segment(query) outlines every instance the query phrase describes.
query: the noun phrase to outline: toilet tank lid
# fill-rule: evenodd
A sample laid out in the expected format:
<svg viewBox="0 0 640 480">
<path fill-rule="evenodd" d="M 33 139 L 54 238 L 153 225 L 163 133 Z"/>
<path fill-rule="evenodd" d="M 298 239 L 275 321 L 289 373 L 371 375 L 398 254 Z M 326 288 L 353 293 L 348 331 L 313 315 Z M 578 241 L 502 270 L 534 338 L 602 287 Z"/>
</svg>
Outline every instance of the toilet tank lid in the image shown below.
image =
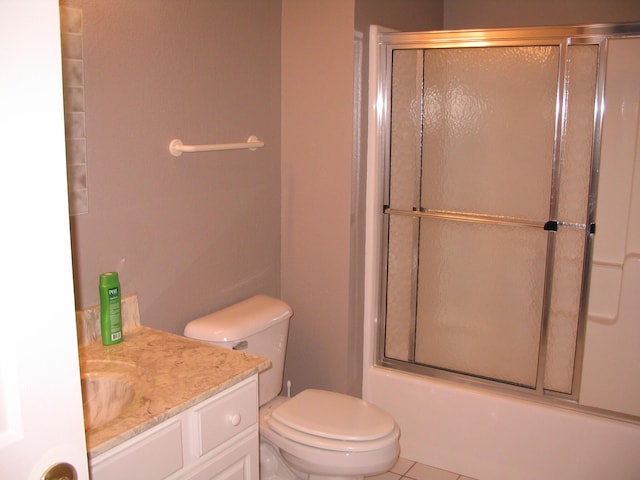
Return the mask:
<svg viewBox="0 0 640 480">
<path fill-rule="evenodd" d="M 207 341 L 218 342 L 236 341 L 246 338 L 263 330 L 274 324 L 288 319 L 293 313 L 291 307 L 285 302 L 279 299 L 265 295 L 257 295 L 245 300 L 191 321 L 187 324 L 184 330 L 184 335 L 190 338 Z"/>
</svg>

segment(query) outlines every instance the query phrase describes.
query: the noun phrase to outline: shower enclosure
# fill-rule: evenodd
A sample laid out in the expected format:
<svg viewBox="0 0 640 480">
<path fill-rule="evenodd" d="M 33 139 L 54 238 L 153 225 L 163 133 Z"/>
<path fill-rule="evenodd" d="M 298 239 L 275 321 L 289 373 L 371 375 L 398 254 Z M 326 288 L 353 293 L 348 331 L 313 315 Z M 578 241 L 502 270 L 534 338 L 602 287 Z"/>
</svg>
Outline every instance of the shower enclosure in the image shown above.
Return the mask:
<svg viewBox="0 0 640 480">
<path fill-rule="evenodd" d="M 593 250 L 599 225 L 596 219 L 597 192 L 607 72 L 612 41 L 639 40 L 640 24 L 609 26 L 560 27 L 501 30 L 413 33 L 386 32 L 376 35 L 377 68 L 373 79 L 376 132 L 369 137 L 376 147 L 376 158 L 368 166 L 382 171 L 370 191 L 376 259 L 375 312 L 375 365 L 403 371 L 463 382 L 636 422 L 640 419 L 640 405 L 627 409 L 581 401 Z M 637 374 L 627 382 L 638 384 Z"/>
</svg>

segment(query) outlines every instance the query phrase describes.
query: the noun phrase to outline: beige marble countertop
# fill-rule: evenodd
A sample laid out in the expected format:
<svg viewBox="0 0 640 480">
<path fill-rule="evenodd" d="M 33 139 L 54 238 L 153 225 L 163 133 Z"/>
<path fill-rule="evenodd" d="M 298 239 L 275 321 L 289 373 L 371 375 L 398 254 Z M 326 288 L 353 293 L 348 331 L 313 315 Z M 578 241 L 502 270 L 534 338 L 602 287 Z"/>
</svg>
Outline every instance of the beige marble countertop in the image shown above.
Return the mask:
<svg viewBox="0 0 640 480">
<path fill-rule="evenodd" d="M 124 334 L 124 340 L 119 344 L 104 347 L 100 340 L 79 345 L 81 378 L 97 377 L 119 379 L 133 387 L 133 400 L 118 417 L 102 425 L 86 430 L 89 457 L 94 457 L 175 415 L 249 377 L 270 367 L 270 361 L 263 358 L 210 345 L 170 333 L 136 325 Z"/>
</svg>

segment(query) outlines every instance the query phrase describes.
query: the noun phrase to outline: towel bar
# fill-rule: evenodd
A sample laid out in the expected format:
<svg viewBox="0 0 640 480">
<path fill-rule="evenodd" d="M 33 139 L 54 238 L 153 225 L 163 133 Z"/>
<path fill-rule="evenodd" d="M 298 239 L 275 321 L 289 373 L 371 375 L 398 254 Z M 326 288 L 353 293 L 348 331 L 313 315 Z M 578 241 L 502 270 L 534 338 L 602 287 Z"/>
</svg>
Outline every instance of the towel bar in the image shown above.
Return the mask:
<svg viewBox="0 0 640 480">
<path fill-rule="evenodd" d="M 259 140 L 256 136 L 250 136 L 247 140 L 247 142 L 239 143 L 216 144 L 202 145 L 183 145 L 182 141 L 178 139 L 173 139 L 169 145 L 169 150 L 172 155 L 179 156 L 185 152 L 191 153 L 194 152 L 199 152 L 225 150 L 231 150 L 244 149 L 255 150 L 258 148 L 264 147 L 264 142 Z"/>
</svg>

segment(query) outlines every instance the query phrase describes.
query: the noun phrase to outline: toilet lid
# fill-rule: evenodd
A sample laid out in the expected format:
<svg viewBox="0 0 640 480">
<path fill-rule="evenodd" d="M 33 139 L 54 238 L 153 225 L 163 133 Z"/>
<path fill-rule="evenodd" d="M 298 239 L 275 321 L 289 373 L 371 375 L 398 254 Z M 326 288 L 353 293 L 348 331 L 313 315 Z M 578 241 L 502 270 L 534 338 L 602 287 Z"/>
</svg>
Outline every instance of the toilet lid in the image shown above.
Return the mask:
<svg viewBox="0 0 640 480">
<path fill-rule="evenodd" d="M 276 430 L 278 422 L 287 429 L 291 429 L 308 434 L 329 439 L 359 441 L 369 441 L 383 438 L 395 430 L 395 423 L 392 417 L 381 409 L 361 399 L 333 392 L 310 389 L 302 392 L 276 408 L 271 415 L 272 425 Z"/>
</svg>

